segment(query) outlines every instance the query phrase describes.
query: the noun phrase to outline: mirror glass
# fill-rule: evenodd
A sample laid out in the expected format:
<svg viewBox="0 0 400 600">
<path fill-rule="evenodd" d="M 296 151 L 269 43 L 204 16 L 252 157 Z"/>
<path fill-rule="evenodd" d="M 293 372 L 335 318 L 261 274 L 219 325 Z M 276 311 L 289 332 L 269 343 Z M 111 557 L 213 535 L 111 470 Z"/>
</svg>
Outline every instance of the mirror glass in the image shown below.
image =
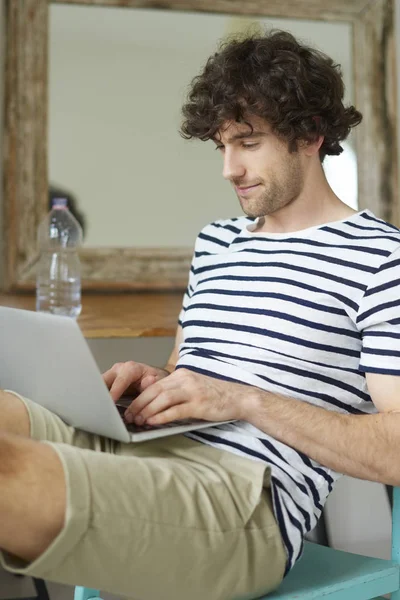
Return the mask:
<svg viewBox="0 0 400 600">
<path fill-rule="evenodd" d="M 180 109 L 192 78 L 197 75 L 222 38 L 238 31 L 275 28 L 284 29 L 328 54 L 341 66 L 346 89 L 345 104 L 353 103 L 351 24 L 286 19 L 244 18 L 236 16 L 144 9 L 135 9 L 53 4 L 50 8 L 49 73 L 49 181 L 53 194 L 72 194 L 78 211 L 85 221 L 85 247 L 163 247 L 192 246 L 199 230 L 211 220 L 242 215 L 239 203 L 231 185 L 222 179 L 222 159 L 212 142 L 184 141 L 179 135 Z M 351 138 L 345 144 L 345 150 L 340 157 L 327 157 L 324 167 L 333 189 L 350 206 L 357 208 L 356 156 Z"/>
</svg>

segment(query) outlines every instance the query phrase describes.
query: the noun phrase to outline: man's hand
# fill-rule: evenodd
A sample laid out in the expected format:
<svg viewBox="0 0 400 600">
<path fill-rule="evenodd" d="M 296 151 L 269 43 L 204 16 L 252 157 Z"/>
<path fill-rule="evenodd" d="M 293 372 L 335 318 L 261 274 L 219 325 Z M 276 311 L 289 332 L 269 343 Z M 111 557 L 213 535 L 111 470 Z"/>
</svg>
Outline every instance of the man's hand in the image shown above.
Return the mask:
<svg viewBox="0 0 400 600">
<path fill-rule="evenodd" d="M 126 420 L 141 425 L 145 422 L 150 425 L 158 425 L 177 420 L 193 418 L 216 421 L 243 419 L 246 409 L 246 400 L 252 388 L 246 385 L 233 383 L 202 375 L 180 367 L 168 377 L 161 380 L 146 388 L 131 404 L 125 413 Z"/>
<path fill-rule="evenodd" d="M 170 373 L 166 370 L 131 361 L 123 363 L 116 363 L 108 370 L 102 374 L 103 379 L 109 390 L 114 402 L 118 401 L 122 395 L 137 395 L 144 391 L 149 386 L 162 379 L 167 377 Z"/>
</svg>

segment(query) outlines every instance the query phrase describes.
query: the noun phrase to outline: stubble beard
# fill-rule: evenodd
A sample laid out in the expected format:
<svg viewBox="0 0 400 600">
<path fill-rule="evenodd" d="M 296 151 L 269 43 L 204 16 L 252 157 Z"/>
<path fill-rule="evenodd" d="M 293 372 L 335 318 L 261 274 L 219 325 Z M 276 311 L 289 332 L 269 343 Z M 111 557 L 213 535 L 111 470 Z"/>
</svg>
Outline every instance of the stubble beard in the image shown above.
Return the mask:
<svg viewBox="0 0 400 600">
<path fill-rule="evenodd" d="M 260 182 L 264 189 L 259 196 L 249 200 L 245 200 L 238 195 L 239 202 L 244 213 L 251 218 L 266 216 L 272 214 L 293 202 L 301 193 L 303 186 L 303 174 L 296 159 L 291 164 L 287 171 L 283 182 L 273 179 L 266 190 L 264 182 Z"/>
</svg>

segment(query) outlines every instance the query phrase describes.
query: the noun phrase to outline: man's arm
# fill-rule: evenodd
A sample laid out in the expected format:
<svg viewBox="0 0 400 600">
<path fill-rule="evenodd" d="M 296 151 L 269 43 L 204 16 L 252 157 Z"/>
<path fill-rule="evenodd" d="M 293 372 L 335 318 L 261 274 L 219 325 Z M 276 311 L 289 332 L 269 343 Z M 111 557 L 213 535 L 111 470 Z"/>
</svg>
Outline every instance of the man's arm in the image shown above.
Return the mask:
<svg viewBox="0 0 400 600">
<path fill-rule="evenodd" d="M 200 374 L 181 367 L 154 385 L 147 388 L 129 407 L 126 417 L 140 425 L 146 422 L 151 425 L 160 425 L 175 420 L 190 418 L 205 419 L 209 421 L 244 420 L 264 431 L 272 437 L 292 447 L 326 467 L 350 476 L 400 487 L 400 412 L 394 412 L 400 409 L 400 377 L 376 374 L 367 374 L 367 381 L 372 399 L 381 413 L 370 415 L 353 415 L 343 414 L 313 405 L 308 402 L 275 394 L 256 387 L 226 381 Z"/>
<path fill-rule="evenodd" d="M 183 332 L 182 328 L 179 324 L 176 331 L 174 347 L 172 352 L 164 368 L 167 372 L 172 373 L 175 369 L 176 365 L 179 355 L 179 347 L 183 340 Z"/>
<path fill-rule="evenodd" d="M 326 410 L 308 403 L 267 392 L 254 387 L 250 395 L 249 409 L 244 418 L 250 423 L 280 441 L 296 449 L 325 466 L 334 470 L 350 476 L 396 486 L 400 486 L 400 377 L 367 373 L 366 377 L 372 400 L 381 413 L 372 415 L 348 415 Z"/>
</svg>

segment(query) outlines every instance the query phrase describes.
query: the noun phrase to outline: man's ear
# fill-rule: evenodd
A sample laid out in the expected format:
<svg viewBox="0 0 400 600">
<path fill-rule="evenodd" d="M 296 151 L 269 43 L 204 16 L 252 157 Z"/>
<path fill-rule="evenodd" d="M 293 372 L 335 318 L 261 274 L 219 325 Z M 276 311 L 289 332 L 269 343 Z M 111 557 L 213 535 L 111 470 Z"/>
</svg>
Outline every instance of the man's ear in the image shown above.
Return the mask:
<svg viewBox="0 0 400 600">
<path fill-rule="evenodd" d="M 320 148 L 322 145 L 324 141 L 324 136 L 318 136 L 317 140 L 311 141 L 307 141 L 305 140 L 300 142 L 300 147 L 305 155 L 308 156 L 312 156 L 318 153 Z"/>
</svg>

